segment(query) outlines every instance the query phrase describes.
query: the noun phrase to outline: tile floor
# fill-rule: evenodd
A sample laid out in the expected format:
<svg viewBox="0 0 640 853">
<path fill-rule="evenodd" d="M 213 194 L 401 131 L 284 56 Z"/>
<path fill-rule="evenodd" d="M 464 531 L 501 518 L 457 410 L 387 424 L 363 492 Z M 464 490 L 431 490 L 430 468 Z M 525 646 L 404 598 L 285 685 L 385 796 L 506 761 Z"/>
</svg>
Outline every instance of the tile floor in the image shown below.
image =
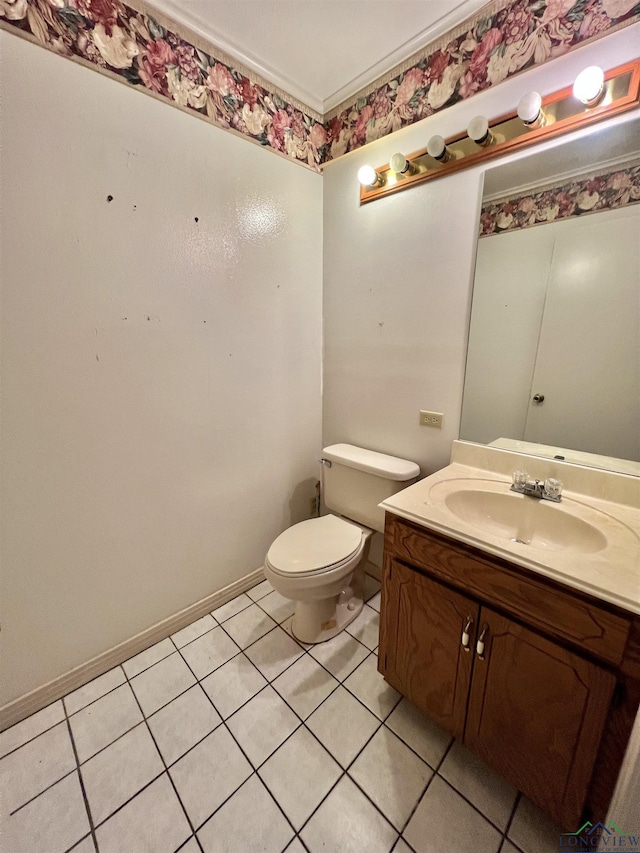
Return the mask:
<svg viewBox="0 0 640 853">
<path fill-rule="evenodd" d="M 319 646 L 302 646 L 288 632 L 292 608 L 266 581 L 0 735 L 0 789 L 3 822 L 0 846 L 4 853 L 174 853 L 270 853 L 311 851 L 362 853 L 558 853 L 558 831 L 534 806 L 404 700 L 377 674 L 379 584 L 368 578 L 368 605 L 346 632 Z"/>
</svg>

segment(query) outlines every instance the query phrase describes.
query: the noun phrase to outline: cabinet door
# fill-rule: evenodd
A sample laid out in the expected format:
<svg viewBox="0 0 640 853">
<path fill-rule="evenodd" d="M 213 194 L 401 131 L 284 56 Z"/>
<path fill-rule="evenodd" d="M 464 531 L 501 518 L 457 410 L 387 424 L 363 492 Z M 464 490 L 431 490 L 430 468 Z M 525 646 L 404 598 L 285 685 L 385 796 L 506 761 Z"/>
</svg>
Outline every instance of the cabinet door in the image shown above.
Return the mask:
<svg viewBox="0 0 640 853">
<path fill-rule="evenodd" d="M 577 828 L 616 680 L 611 673 L 529 630 L 483 607 L 480 614 L 479 630 L 484 632 L 485 647 L 482 655 L 476 653 L 464 742 L 498 772 L 528 796 L 568 831 Z"/>
<path fill-rule="evenodd" d="M 461 737 L 463 732 L 473 655 L 473 647 L 479 607 L 476 603 L 394 560 L 388 560 L 383 583 L 382 624 L 379 666 L 387 681 L 454 736 Z M 471 622 L 467 649 L 461 643 L 464 627 Z"/>
</svg>

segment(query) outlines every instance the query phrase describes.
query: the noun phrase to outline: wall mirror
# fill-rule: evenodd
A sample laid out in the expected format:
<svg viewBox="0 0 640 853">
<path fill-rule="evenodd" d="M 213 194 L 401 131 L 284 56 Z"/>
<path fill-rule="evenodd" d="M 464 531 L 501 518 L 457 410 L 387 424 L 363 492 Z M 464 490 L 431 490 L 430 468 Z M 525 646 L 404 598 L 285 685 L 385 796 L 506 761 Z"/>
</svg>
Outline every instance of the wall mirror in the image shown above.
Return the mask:
<svg viewBox="0 0 640 853">
<path fill-rule="evenodd" d="M 477 253 L 460 433 L 463 439 L 640 476 L 640 115 L 592 130 L 581 137 L 485 172 Z"/>
</svg>

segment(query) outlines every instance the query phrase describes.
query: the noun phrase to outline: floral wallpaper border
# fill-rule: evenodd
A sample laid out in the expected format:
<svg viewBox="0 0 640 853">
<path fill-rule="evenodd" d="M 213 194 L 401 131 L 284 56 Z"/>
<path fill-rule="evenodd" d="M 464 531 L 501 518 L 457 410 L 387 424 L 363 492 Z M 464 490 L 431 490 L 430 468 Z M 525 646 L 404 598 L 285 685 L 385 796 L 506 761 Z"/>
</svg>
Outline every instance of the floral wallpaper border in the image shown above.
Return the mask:
<svg viewBox="0 0 640 853">
<path fill-rule="evenodd" d="M 126 4 L 120 0 L 0 0 L 0 26 L 58 53 L 113 76 L 126 83 L 315 170 L 331 160 L 448 107 L 529 68 L 547 62 L 579 46 L 640 20 L 640 0 L 493 0 L 479 12 L 369 87 L 352 102 L 322 117 L 189 32 L 178 33 L 179 27 L 139 0 Z"/>
<path fill-rule="evenodd" d="M 191 34 L 187 38 L 178 33 L 178 27 L 140 1 L 140 10 L 119 0 L 0 0 L 0 25 L 59 54 L 111 75 L 222 128 L 235 132 L 263 146 L 318 171 L 327 140 L 321 116 L 270 84 L 245 70 L 223 54 Z"/>
<path fill-rule="evenodd" d="M 323 153 L 325 161 L 334 159 L 496 85 L 516 74 L 560 56 L 577 47 L 640 20 L 640 0 L 494 0 L 473 16 L 362 92 L 353 102 L 339 106 L 325 116 L 327 146 Z"/>
<path fill-rule="evenodd" d="M 480 220 L 480 238 L 596 212 L 624 207 L 631 204 L 640 203 L 640 157 L 619 166 L 602 170 L 544 187 L 532 192 L 491 201 L 483 205 Z"/>
</svg>

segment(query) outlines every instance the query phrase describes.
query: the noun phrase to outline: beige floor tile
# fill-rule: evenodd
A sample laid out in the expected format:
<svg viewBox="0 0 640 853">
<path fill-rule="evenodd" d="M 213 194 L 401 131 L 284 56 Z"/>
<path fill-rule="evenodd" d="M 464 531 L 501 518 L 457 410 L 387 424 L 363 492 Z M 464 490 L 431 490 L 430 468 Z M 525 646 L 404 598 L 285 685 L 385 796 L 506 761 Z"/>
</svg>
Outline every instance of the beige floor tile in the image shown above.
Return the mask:
<svg viewBox="0 0 640 853">
<path fill-rule="evenodd" d="M 346 631 L 352 636 L 358 640 L 370 650 L 376 649 L 379 643 L 379 613 L 365 604 L 359 616 L 350 624 L 346 627 Z"/>
<path fill-rule="evenodd" d="M 227 720 L 227 725 L 256 769 L 267 759 L 300 724 L 300 720 L 272 688 L 268 686 L 258 694 Z"/>
<path fill-rule="evenodd" d="M 96 832 L 100 853 L 125 853 L 129 851 L 153 851 L 153 853 L 171 853 L 191 835 L 191 829 L 168 776 L 164 774 L 141 792 L 99 827 Z"/>
<path fill-rule="evenodd" d="M 439 770 L 442 776 L 500 829 L 504 831 L 511 815 L 517 794 L 516 790 L 493 771 L 480 759 L 456 741 L 451 748 Z"/>
<path fill-rule="evenodd" d="M 122 666 L 128 678 L 132 678 L 156 663 L 174 653 L 176 648 L 169 638 L 166 638 L 126 661 Z"/>
<path fill-rule="evenodd" d="M 403 698 L 386 720 L 386 725 L 391 729 L 435 769 L 438 765 L 452 740 L 451 736 L 424 714 L 405 698 Z"/>
<path fill-rule="evenodd" d="M 180 648 L 196 639 L 216 627 L 216 622 L 211 615 L 206 615 L 199 619 L 172 635 L 171 638 L 176 646 Z"/>
<path fill-rule="evenodd" d="M 70 717 L 69 720 L 79 761 L 83 762 L 115 740 L 144 719 L 131 688 L 128 684 L 123 684 L 103 697 L 92 703 Z"/>
<path fill-rule="evenodd" d="M 305 728 L 301 727 L 270 757 L 260 769 L 259 774 L 268 788 L 274 795 L 287 816 L 298 831 L 343 772 L 331 756 Z"/>
<path fill-rule="evenodd" d="M 455 851 L 467 851 L 472 844 L 473 853 L 498 853 L 502 838 L 499 832 L 453 789 L 437 775 L 431 783 L 402 835 L 417 853 L 441 853 L 446 850 Z"/>
<path fill-rule="evenodd" d="M 119 807 L 164 771 L 163 763 L 145 724 L 141 724 L 87 761 L 81 768 L 84 785 L 92 815 L 93 821 L 96 826 L 102 822 Z"/>
<path fill-rule="evenodd" d="M 62 701 L 58 700 L 40 711 L 28 717 L 20 722 L 0 733 L 0 758 L 36 737 L 65 719 L 65 715 Z"/>
<path fill-rule="evenodd" d="M 0 801 L 3 811 L 11 812 L 18 808 L 75 769 L 76 763 L 66 721 L 55 726 L 19 748 L 0 760 Z"/>
<path fill-rule="evenodd" d="M 524 853 L 558 853 L 560 835 L 564 830 L 555 824 L 545 815 L 526 797 L 522 796 L 519 802 L 512 822 L 507 835 Z"/>
<path fill-rule="evenodd" d="M 273 587 L 268 580 L 263 581 L 247 591 L 246 595 L 256 602 L 268 594 L 273 591 Z"/>
<path fill-rule="evenodd" d="M 211 612 L 212 617 L 221 624 L 230 618 L 253 604 L 253 601 L 246 594 L 242 594 Z"/>
<path fill-rule="evenodd" d="M 272 686 L 286 701 L 293 710 L 304 720 L 339 686 L 339 682 L 309 655 L 303 655 L 272 682 Z"/>
<path fill-rule="evenodd" d="M 224 629 L 241 649 L 245 649 L 257 640 L 276 627 L 276 622 L 256 604 L 252 605 L 229 619 L 224 624 Z"/>
<path fill-rule="evenodd" d="M 199 741 L 212 731 L 221 723 L 221 719 L 200 685 L 195 685 L 148 718 L 149 727 L 166 765 L 172 764 Z"/>
<path fill-rule="evenodd" d="M 380 725 L 381 721 L 347 690 L 341 686 L 306 720 L 306 725 L 318 738 L 340 764 L 345 768 L 351 763 L 358 753 Z"/>
<path fill-rule="evenodd" d="M 131 686 L 139 702 L 143 712 L 147 717 L 175 698 L 196 682 L 196 678 L 185 663 L 179 652 L 175 653 L 149 668 L 131 680 Z"/>
<path fill-rule="evenodd" d="M 115 667 L 97 678 L 91 681 L 64 697 L 64 704 L 68 714 L 72 714 L 124 683 L 126 680 L 122 667 Z"/>
<path fill-rule="evenodd" d="M 310 650 L 310 654 L 330 672 L 338 681 L 344 681 L 368 655 L 368 649 L 344 630 L 334 638 L 324 643 L 314 645 Z"/>
<path fill-rule="evenodd" d="M 245 654 L 251 661 L 270 682 L 279 675 L 304 653 L 303 648 L 285 631 L 278 627 L 263 637 L 245 650 Z"/>
<path fill-rule="evenodd" d="M 201 679 L 205 677 L 239 653 L 239 649 L 235 642 L 227 635 L 222 627 L 217 627 L 183 647 L 181 653 L 183 657 L 197 678 Z"/>
<path fill-rule="evenodd" d="M 198 832 L 198 837 L 205 853 L 238 853 L 242 851 L 282 851 L 293 835 L 293 830 L 257 775 L 253 774 L 242 786 L 204 825 Z"/>
<path fill-rule="evenodd" d="M 212 814 L 252 773 L 251 766 L 225 727 L 220 726 L 199 744 L 175 763 L 169 770 L 181 800 L 195 828 L 200 827 Z"/>
<path fill-rule="evenodd" d="M 0 847 L 7 853 L 63 853 L 90 831 L 89 823 L 77 771 L 73 772 L 9 817 L 3 815 Z"/>
<path fill-rule="evenodd" d="M 244 654 L 239 654 L 214 672 L 202 680 L 201 684 L 213 702 L 217 710 L 225 720 L 260 691 L 267 684 L 266 680 Z"/>
<path fill-rule="evenodd" d="M 346 775 L 338 783 L 299 834 L 310 853 L 333 853 L 337 851 L 346 853 L 389 853 L 396 841 L 397 833 L 360 790 Z"/>
<path fill-rule="evenodd" d="M 349 774 L 399 831 L 403 829 L 433 774 L 433 770 L 386 727 L 381 727 L 376 733 L 349 769 Z"/>
<path fill-rule="evenodd" d="M 269 614 L 276 622 L 280 624 L 292 615 L 295 609 L 295 602 L 283 596 L 275 590 L 259 600 L 259 606 Z"/>
<path fill-rule="evenodd" d="M 383 677 L 377 670 L 377 658 L 374 654 L 370 655 L 344 682 L 344 686 L 351 692 L 382 720 L 386 718 L 401 699 L 400 694 L 384 681 Z"/>
</svg>

